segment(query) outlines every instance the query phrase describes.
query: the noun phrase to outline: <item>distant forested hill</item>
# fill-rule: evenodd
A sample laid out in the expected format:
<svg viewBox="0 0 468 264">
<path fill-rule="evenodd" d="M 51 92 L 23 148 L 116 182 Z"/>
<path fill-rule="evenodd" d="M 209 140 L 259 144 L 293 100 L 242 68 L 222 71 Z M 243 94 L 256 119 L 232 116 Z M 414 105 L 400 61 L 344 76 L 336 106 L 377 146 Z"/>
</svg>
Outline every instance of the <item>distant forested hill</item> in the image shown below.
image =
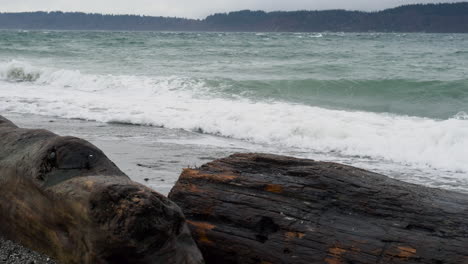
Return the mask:
<svg viewBox="0 0 468 264">
<path fill-rule="evenodd" d="M 158 31 L 166 30 L 183 31 L 200 30 L 200 21 L 187 19 L 163 17 L 156 17 L 129 15 L 111 15 L 93 14 L 79 13 L 49 12 L 26 12 L 22 13 L 0 13 L 0 29 L 40 29 L 63 30 L 143 30 Z"/>
<path fill-rule="evenodd" d="M 468 33 L 468 2 L 448 4 L 428 4 L 408 5 L 376 12 L 368 12 L 337 10 L 277 12 L 250 11 L 248 10 L 211 15 L 202 20 L 178 18 L 141 16 L 131 15 L 110 15 L 75 13 L 51 12 L 0 13 L 0 29 L 40 29 L 63 30 L 138 30 L 161 31 L 249 31 L 272 32 L 320 32 L 324 31 L 347 32 L 439 32 Z"/>
</svg>

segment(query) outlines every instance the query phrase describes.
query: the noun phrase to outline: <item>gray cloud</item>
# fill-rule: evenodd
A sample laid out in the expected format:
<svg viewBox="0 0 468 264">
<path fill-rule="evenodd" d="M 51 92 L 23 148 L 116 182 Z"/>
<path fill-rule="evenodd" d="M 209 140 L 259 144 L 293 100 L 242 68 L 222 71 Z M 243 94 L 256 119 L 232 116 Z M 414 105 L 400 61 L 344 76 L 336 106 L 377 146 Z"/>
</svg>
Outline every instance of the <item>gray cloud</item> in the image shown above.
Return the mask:
<svg viewBox="0 0 468 264">
<path fill-rule="evenodd" d="M 57 10 L 66 11 L 73 11 L 94 12 L 112 14 L 132 14 L 172 16 L 195 18 L 202 18 L 210 14 L 218 12 L 225 12 L 244 9 L 264 10 L 268 11 L 281 10 L 305 10 L 341 9 L 373 11 L 401 5 L 416 3 L 437 3 L 460 2 L 455 0 L 364 0 L 194 0 L 190 1 L 186 0 L 82 0 L 78 1 L 62 0 L 0 0 L 0 7 L 2 12 L 35 11 L 39 10 L 46 11 L 53 11 Z"/>
</svg>

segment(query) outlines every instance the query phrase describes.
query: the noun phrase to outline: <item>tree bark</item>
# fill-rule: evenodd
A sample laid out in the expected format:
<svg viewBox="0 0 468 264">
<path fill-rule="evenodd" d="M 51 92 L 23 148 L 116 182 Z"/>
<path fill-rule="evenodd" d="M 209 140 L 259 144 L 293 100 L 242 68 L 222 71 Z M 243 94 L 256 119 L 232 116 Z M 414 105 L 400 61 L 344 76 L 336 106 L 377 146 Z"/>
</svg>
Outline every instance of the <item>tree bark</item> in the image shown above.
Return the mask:
<svg viewBox="0 0 468 264">
<path fill-rule="evenodd" d="M 265 154 L 238 154 L 212 162 L 195 169 L 185 169 L 168 197 L 180 205 L 185 214 L 189 225 L 207 263 L 325 263 L 329 264 L 374 263 L 432 263 L 436 264 L 449 263 L 468 264 L 468 195 L 449 191 L 430 188 L 398 181 L 379 174 L 348 166 L 332 163 Z"/>
<path fill-rule="evenodd" d="M 198 264 L 203 262 L 201 255 L 191 236 L 180 208 L 163 196 L 144 186 L 133 182 L 105 156 L 103 152 L 88 142 L 74 137 L 61 137 L 45 130 L 22 129 L 0 116 L 0 234 L 27 247 L 50 256 L 62 263 L 170 263 Z"/>
</svg>

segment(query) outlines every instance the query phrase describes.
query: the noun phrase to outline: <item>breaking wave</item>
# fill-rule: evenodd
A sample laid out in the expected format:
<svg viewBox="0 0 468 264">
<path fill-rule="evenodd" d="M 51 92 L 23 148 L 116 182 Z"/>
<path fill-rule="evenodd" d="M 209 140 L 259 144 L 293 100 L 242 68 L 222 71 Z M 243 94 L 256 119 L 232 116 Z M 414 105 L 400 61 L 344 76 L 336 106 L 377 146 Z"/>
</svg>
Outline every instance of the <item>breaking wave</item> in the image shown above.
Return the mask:
<svg viewBox="0 0 468 264">
<path fill-rule="evenodd" d="M 283 100 L 273 100 L 264 98 L 244 96 L 240 93 L 234 96 L 207 80 L 174 76 L 162 77 L 95 75 L 68 70 L 38 69 L 27 64 L 21 65 L 17 62 L 10 62 L 0 66 L 0 111 L 7 111 L 100 121 L 159 126 L 206 133 L 280 147 L 310 151 L 331 152 L 347 155 L 380 159 L 401 163 L 452 171 L 468 172 L 468 163 L 466 157 L 468 146 L 468 122 L 466 113 L 461 112 L 445 119 L 428 118 L 405 115 L 349 110 L 336 110 Z"/>
<path fill-rule="evenodd" d="M 7 81 L 18 82 L 33 82 L 39 79 L 40 75 L 40 71 L 31 67 L 27 64 L 14 61 L 0 66 L 0 78 Z"/>
</svg>

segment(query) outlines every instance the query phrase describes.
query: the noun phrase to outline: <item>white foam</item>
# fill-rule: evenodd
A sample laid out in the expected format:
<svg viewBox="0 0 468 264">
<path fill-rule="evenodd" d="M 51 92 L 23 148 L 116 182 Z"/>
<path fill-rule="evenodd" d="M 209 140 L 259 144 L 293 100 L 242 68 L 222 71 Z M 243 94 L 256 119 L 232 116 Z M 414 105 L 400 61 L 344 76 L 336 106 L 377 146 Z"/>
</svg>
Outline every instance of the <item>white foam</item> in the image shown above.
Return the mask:
<svg viewBox="0 0 468 264">
<path fill-rule="evenodd" d="M 320 33 L 315 33 L 317 34 L 311 34 L 310 37 L 313 38 L 321 38 L 324 36 Z"/>
<path fill-rule="evenodd" d="M 17 61 L 12 61 L 8 63 L 0 64 L 0 79 L 7 81 L 18 82 L 29 82 L 36 81 L 40 77 L 41 71 L 37 69 L 26 63 L 21 62 Z"/>
<path fill-rule="evenodd" d="M 177 128 L 214 134 L 274 146 L 281 149 L 288 148 L 301 149 L 308 151 L 336 152 L 345 155 L 365 156 L 423 167 L 429 167 L 451 171 L 468 172 L 468 121 L 462 113 L 449 120 L 441 120 L 365 112 L 340 111 L 283 102 L 264 102 L 238 98 L 224 98 L 219 95 L 210 94 L 204 81 L 177 77 L 166 77 L 156 78 L 132 76 L 92 75 L 83 74 L 78 71 L 41 69 L 23 65 L 24 73 L 37 72 L 41 74 L 38 78 L 29 82 L 11 82 L 5 74 L 16 62 L 0 65 L 0 76 L 4 79 L 0 83 L 0 111 L 8 111 L 93 120 L 105 122 L 121 122 Z"/>
</svg>

